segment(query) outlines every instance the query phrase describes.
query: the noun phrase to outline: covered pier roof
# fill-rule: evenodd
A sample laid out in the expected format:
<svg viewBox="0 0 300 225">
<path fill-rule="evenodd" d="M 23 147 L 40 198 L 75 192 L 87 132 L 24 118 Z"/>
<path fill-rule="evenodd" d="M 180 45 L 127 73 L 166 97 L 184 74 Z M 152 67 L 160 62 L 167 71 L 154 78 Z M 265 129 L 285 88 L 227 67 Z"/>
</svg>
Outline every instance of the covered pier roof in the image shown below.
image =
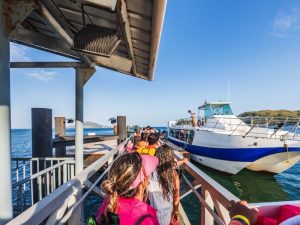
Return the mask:
<svg viewBox="0 0 300 225">
<path fill-rule="evenodd" d="M 165 11 L 166 4 L 166 0 L 58 0 L 27 0 L 19 2 L 26 5 L 28 11 L 28 15 L 24 21 L 19 25 L 14 34 L 10 36 L 10 40 L 14 42 L 61 55 L 81 61 L 90 67 L 99 66 L 114 70 L 140 78 L 148 80 L 153 80 L 155 67 Z M 74 44 L 74 39 L 81 29 L 92 24 L 107 30 L 108 29 L 115 31 L 118 38 L 116 45 L 109 49 L 109 40 L 104 39 L 108 37 L 102 37 L 95 42 L 98 47 L 101 45 L 106 50 L 111 50 L 110 54 L 95 54 L 88 51 L 79 51 Z M 96 38 L 88 32 L 83 35 L 88 38 Z"/>
</svg>

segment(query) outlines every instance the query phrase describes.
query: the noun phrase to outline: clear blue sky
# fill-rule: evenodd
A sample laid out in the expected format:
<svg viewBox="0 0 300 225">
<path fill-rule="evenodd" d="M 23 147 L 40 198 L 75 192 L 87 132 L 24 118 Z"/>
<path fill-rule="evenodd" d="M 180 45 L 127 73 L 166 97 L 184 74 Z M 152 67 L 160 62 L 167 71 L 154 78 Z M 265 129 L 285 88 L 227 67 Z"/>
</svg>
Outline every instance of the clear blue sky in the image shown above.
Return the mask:
<svg viewBox="0 0 300 225">
<path fill-rule="evenodd" d="M 227 100 L 227 81 L 230 77 L 230 99 L 233 103 L 233 109 L 236 115 L 245 111 L 265 109 L 282 109 L 295 110 L 300 108 L 300 1 L 290 0 L 192 0 L 186 2 L 169 0 L 167 7 L 154 81 L 150 82 L 100 68 L 85 87 L 85 104 L 84 119 L 102 124 L 109 124 L 107 120 L 111 117 L 118 115 L 127 115 L 128 125 L 165 125 L 170 120 L 188 117 L 187 110 L 191 109 L 195 110 L 206 99 L 210 101 Z M 30 111 L 32 107 L 43 107 L 52 108 L 54 116 L 74 117 L 75 105 L 75 86 L 74 71 L 70 69 L 11 69 L 12 128 L 29 128 L 31 124 L 31 116 Z M 28 60 L 33 61 L 66 61 L 62 57 L 17 45 L 11 43 L 11 55 L 12 61 Z"/>
</svg>

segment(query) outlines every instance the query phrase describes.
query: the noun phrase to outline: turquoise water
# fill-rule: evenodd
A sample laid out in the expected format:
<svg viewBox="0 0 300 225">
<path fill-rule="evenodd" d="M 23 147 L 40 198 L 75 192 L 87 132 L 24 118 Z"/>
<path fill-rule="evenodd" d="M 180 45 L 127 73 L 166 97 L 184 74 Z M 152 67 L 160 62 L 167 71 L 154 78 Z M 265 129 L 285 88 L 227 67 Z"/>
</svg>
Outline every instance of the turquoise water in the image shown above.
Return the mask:
<svg viewBox="0 0 300 225">
<path fill-rule="evenodd" d="M 196 165 L 206 173 L 239 198 L 244 199 L 250 202 L 284 201 L 289 200 L 300 200 L 300 162 L 293 167 L 282 173 L 274 176 L 255 172 L 247 170 L 248 169 L 243 170 L 236 175 L 226 175 L 215 171 L 197 164 Z M 14 129 L 12 132 L 12 157 L 31 157 L 31 129 Z M 199 207 L 198 207 L 194 197 L 191 197 L 184 200 L 185 205 L 189 205 L 189 212 L 193 218 L 192 221 L 199 221 Z M 113 130 L 110 128 L 100 128 L 96 129 L 85 129 L 85 134 L 90 133 L 95 133 L 99 135 L 109 135 L 113 134 Z M 87 204 L 95 212 L 99 204 L 99 198 L 91 196 Z M 74 129 L 67 129 L 67 134 L 71 135 L 75 133 Z"/>
</svg>

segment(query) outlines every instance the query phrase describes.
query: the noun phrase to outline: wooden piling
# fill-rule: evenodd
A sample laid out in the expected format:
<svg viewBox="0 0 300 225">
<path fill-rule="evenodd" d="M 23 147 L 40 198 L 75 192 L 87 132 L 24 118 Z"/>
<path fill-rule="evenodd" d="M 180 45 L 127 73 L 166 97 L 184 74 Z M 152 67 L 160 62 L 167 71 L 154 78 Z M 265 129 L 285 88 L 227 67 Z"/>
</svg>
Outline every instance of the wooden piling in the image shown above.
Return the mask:
<svg viewBox="0 0 300 225">
<path fill-rule="evenodd" d="M 55 117 L 55 137 L 65 137 L 66 132 L 65 117 Z M 55 156 L 58 157 L 65 157 L 66 155 L 66 147 L 64 146 L 59 146 L 55 147 Z"/>
<path fill-rule="evenodd" d="M 32 157 L 51 157 L 52 155 L 52 111 L 51 109 L 41 108 L 32 108 Z"/>
<path fill-rule="evenodd" d="M 125 140 L 126 138 L 126 116 L 117 116 L 117 133 L 119 137 L 118 140 L 118 144 L 119 144 Z"/>
<path fill-rule="evenodd" d="M 65 136 L 66 127 L 65 124 L 65 117 L 54 117 L 55 123 L 55 137 L 61 137 Z"/>
<path fill-rule="evenodd" d="M 41 157 L 52 157 L 52 110 L 44 108 L 32 108 L 31 112 L 32 118 L 32 158 Z M 44 163 L 37 161 L 32 166 L 32 175 L 38 172 L 37 168 L 39 168 L 39 171 L 46 169 Z M 33 200 L 33 204 L 38 201 L 38 189 L 37 182 L 33 181 L 32 185 L 33 194 L 32 198 Z M 43 192 L 42 195 L 46 195 Z"/>
</svg>

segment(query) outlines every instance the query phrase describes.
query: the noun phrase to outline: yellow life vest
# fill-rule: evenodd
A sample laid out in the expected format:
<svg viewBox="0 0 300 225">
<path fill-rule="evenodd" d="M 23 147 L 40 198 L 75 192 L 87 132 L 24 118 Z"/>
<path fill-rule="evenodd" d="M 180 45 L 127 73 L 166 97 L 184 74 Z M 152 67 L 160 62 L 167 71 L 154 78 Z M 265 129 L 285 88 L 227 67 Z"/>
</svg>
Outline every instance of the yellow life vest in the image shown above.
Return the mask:
<svg viewBox="0 0 300 225">
<path fill-rule="evenodd" d="M 138 147 L 137 152 L 141 154 L 155 156 L 156 149 L 154 148 L 139 148 Z"/>
</svg>

